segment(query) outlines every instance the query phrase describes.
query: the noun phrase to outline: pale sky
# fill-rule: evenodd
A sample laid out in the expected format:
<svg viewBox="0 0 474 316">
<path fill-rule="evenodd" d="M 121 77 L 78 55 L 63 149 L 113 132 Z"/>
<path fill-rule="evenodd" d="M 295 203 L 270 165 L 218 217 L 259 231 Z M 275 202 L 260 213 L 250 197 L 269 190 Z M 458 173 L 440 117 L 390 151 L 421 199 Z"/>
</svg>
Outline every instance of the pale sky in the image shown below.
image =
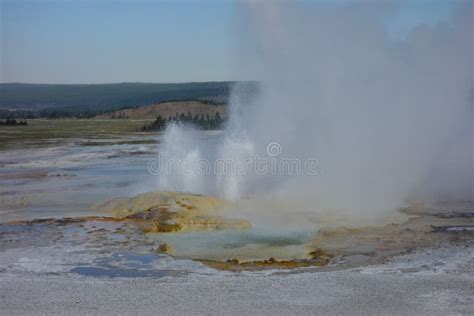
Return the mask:
<svg viewBox="0 0 474 316">
<path fill-rule="evenodd" d="M 1 0 L 0 43 L 1 47 L 0 82 L 60 83 L 151 82 L 176 82 L 237 80 L 253 78 L 239 78 L 236 34 L 239 17 L 238 1 L 226 0 L 187 0 L 162 1 L 124 0 Z M 434 24 L 448 19 L 463 0 L 408 0 L 399 5 L 398 14 L 386 23 L 389 32 L 400 36 L 415 26 L 423 23 Z M 328 5 L 327 0 L 304 1 L 316 5 Z M 344 5 L 354 0 L 339 0 L 336 5 Z"/>
</svg>

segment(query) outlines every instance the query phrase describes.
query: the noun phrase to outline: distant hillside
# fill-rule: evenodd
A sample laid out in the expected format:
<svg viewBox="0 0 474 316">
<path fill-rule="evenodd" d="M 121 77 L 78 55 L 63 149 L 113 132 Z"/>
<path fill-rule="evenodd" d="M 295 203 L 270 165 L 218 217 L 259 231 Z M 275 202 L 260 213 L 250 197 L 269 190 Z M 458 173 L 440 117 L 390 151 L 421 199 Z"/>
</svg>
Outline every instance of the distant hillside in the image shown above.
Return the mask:
<svg viewBox="0 0 474 316">
<path fill-rule="evenodd" d="M 0 117 L 23 117 L 27 118 L 40 117 L 91 117 L 125 107 L 136 107 L 149 104 L 154 104 L 165 101 L 178 100 L 206 100 L 221 103 L 227 101 L 234 82 L 203 82 L 201 83 L 181 83 L 171 84 L 137 83 L 98 84 L 31 84 L 9 83 L 0 84 Z M 245 85 L 248 83 L 239 83 Z"/>
<path fill-rule="evenodd" d="M 143 106 L 135 108 L 130 108 L 118 110 L 96 116 L 95 118 L 102 119 L 120 119 L 124 118 L 133 119 L 156 119 L 159 115 L 164 119 L 182 114 L 186 115 L 190 114 L 192 117 L 204 115 L 204 116 L 208 115 L 212 117 L 218 112 L 221 117 L 224 118 L 228 117 L 227 106 L 222 104 L 218 104 L 194 100 L 189 101 L 177 101 L 165 102 Z"/>
</svg>

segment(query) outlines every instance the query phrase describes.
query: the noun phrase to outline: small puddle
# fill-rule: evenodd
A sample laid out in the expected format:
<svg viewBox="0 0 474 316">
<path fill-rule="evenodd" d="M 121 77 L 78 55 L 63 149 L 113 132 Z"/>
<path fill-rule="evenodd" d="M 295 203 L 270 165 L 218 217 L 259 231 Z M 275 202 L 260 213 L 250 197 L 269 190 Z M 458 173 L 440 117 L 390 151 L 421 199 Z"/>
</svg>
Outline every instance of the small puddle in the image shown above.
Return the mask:
<svg viewBox="0 0 474 316">
<path fill-rule="evenodd" d="M 164 255 L 150 253 L 142 254 L 131 252 L 114 252 L 110 256 L 98 258 L 91 263 L 72 268 L 69 272 L 86 276 L 103 277 L 154 277 L 177 276 L 185 274 L 184 271 L 160 269 L 166 262 L 163 262 L 170 258 Z"/>
<path fill-rule="evenodd" d="M 139 277 L 156 277 L 175 276 L 179 276 L 185 274 L 181 271 L 150 270 L 127 269 L 113 268 L 106 268 L 94 267 L 88 266 L 90 267 L 77 267 L 70 270 L 69 272 L 74 273 L 85 276 L 102 277 L 108 277 L 112 278 L 117 277 L 124 277 L 128 278 Z"/>
</svg>

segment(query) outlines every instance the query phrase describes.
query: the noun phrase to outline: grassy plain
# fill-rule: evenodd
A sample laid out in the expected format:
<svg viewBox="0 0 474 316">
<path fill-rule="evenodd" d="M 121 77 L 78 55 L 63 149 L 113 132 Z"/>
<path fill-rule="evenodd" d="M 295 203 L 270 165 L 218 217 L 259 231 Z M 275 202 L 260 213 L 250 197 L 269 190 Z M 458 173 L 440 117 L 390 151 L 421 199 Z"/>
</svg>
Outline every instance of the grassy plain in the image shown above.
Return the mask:
<svg viewBox="0 0 474 316">
<path fill-rule="evenodd" d="M 134 136 L 146 135 L 149 133 L 138 132 L 143 125 L 152 121 L 143 119 L 139 120 L 123 119 L 106 120 L 78 119 L 60 119 L 54 120 L 38 119 L 36 120 L 28 120 L 28 126 L 0 126 L 0 150 L 13 148 L 34 147 L 46 147 L 52 144 L 76 138 L 93 140 L 104 139 L 110 139 L 110 142 L 100 142 L 106 145 L 112 142 L 115 143 L 114 138 L 122 137 L 121 143 L 123 143 L 123 136 L 126 135 Z M 150 143 L 152 140 L 141 140 L 137 139 L 126 142 Z M 90 141 L 84 143 L 84 145 L 90 145 Z"/>
</svg>

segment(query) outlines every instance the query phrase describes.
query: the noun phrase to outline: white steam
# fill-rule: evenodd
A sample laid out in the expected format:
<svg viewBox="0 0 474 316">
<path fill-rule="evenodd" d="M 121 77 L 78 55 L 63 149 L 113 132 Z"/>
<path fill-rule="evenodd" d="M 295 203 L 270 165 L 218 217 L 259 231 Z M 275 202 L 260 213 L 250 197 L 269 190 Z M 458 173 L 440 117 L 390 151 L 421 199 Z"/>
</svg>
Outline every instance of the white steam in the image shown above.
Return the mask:
<svg viewBox="0 0 474 316">
<path fill-rule="evenodd" d="M 355 6 L 342 9 L 320 9 L 306 5 L 271 4 L 267 2 L 249 1 L 242 5 L 242 68 L 244 73 L 261 79 L 259 95 L 248 102 L 237 85 L 231 99 L 231 119 L 218 145 L 205 148 L 205 142 L 190 136 L 194 133 L 173 128 L 166 132 L 163 150 L 167 155 L 182 158 L 214 160 L 219 157 L 230 158 L 242 165 L 248 156 L 264 155 L 267 143 L 278 142 L 282 147 L 282 157 L 305 159 L 315 157 L 319 162 L 317 175 L 284 176 L 271 174 L 261 176 L 249 171 L 246 175 L 184 176 L 177 174 L 160 179 L 160 184 L 172 189 L 214 194 L 233 199 L 259 195 L 269 195 L 278 199 L 297 199 L 307 206 L 316 209 L 346 210 L 360 215 L 399 208 L 408 199 L 473 199 L 473 19 L 473 5 L 467 3 L 451 22 L 433 27 L 419 26 L 402 40 L 393 40 L 386 35 L 380 16 L 389 14 L 391 10 L 378 6 L 367 11 L 367 6 Z"/>
</svg>

